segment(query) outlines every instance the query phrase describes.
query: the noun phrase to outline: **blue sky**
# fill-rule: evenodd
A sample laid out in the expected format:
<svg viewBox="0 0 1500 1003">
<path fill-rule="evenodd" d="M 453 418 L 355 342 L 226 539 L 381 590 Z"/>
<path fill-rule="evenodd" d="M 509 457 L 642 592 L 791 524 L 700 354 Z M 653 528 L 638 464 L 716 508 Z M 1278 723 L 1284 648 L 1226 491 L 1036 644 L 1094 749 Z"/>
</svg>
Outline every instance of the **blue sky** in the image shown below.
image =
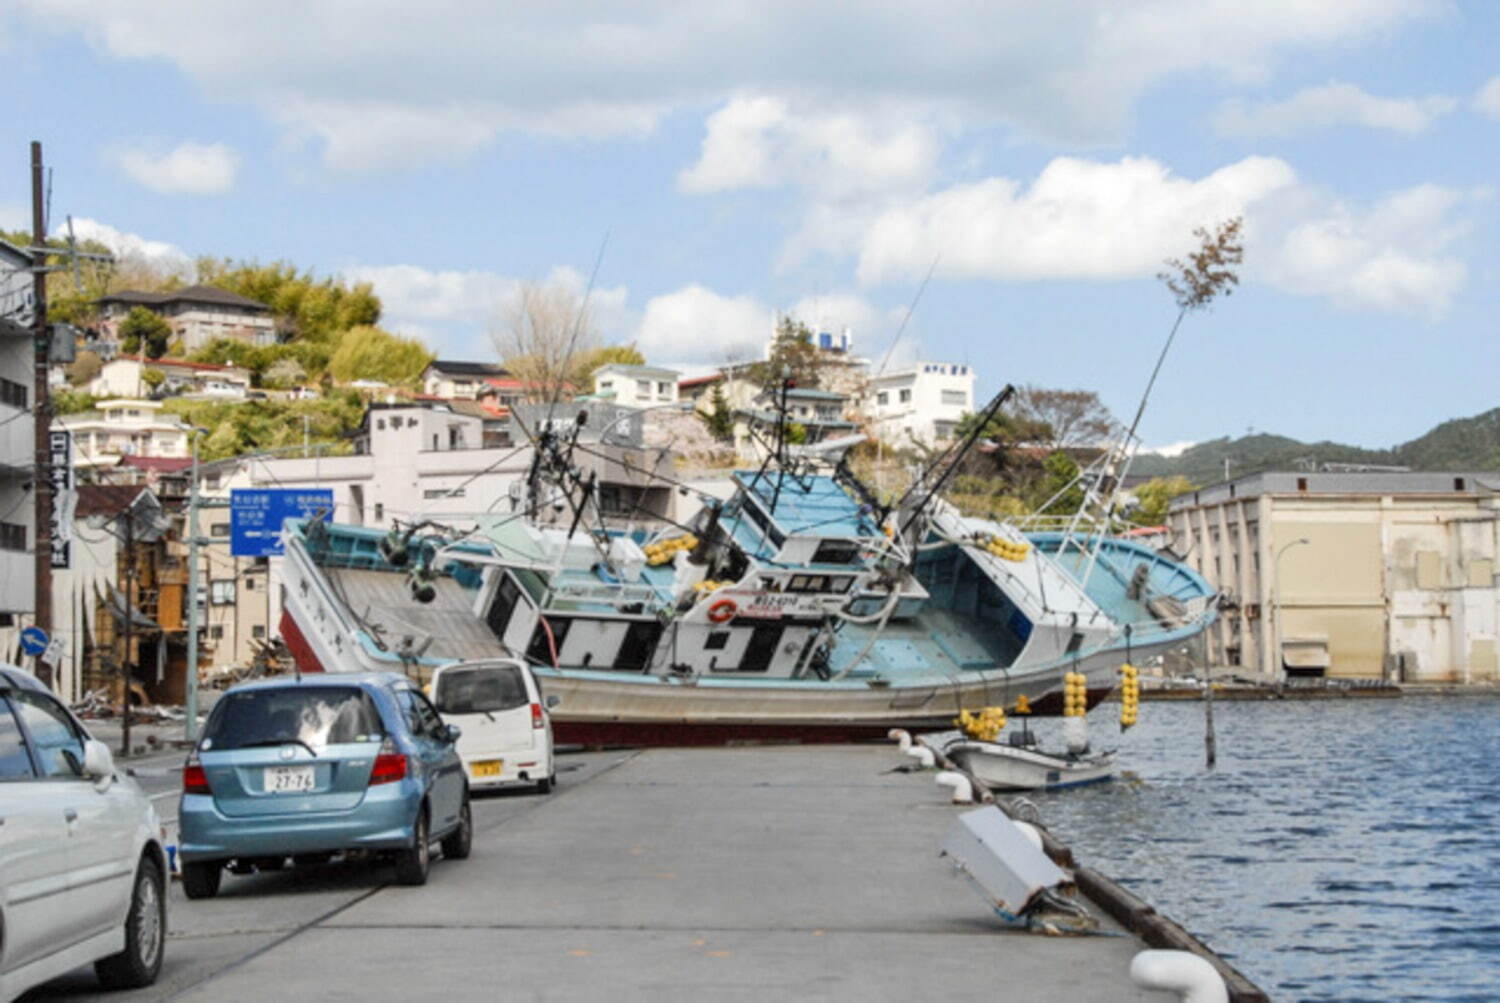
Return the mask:
<svg viewBox="0 0 1500 1003">
<path fill-rule="evenodd" d="M 486 13 L 466 3 L 93 3 L 80 0 L 20 0 L 0 12 L 0 44 L 10 90 L 0 135 L 0 225 L 21 225 L 28 217 L 27 142 L 39 138 L 54 172 L 53 229 L 70 213 L 83 230 L 167 263 L 206 253 L 295 264 L 374 282 L 386 305 L 385 326 L 422 336 L 445 357 L 493 358 L 489 330 L 522 279 L 583 282 L 604 245 L 594 301 L 607 340 L 636 342 L 654 362 L 700 367 L 753 353 L 778 309 L 853 331 L 863 354 L 882 356 L 927 270 L 937 265 L 896 354 L 974 364 L 983 396 L 1009 381 L 1098 390 L 1118 416 L 1131 414 L 1176 308 L 1154 276 L 1163 258 L 1192 250 L 1192 228 L 1243 214 L 1247 257 L 1237 294 L 1185 323 L 1141 428 L 1148 446 L 1260 431 L 1384 447 L 1496 404 L 1497 218 L 1494 167 L 1500 155 L 1500 4 L 1394 0 L 862 4 L 755 3 L 547 5 Z"/>
</svg>

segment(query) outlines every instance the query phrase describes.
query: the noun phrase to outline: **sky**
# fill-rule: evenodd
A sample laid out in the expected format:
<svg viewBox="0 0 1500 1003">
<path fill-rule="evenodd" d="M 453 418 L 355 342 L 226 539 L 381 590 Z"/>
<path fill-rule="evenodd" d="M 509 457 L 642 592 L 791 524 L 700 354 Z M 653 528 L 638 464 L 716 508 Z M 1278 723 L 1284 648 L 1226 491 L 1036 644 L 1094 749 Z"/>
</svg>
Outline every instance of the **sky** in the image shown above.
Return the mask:
<svg viewBox="0 0 1500 1003">
<path fill-rule="evenodd" d="M 1183 320 L 1140 428 L 1147 448 L 1261 431 L 1379 448 L 1412 439 L 1440 421 L 1500 406 L 1486 375 L 1499 370 L 1496 164 L 1500 162 L 1500 3 L 1429 0 L 1085 0 L 831 4 L 774 0 L 513 5 L 378 0 L 212 4 L 188 1 L 13 0 L 0 9 L 0 56 L 8 66 L 6 114 L 0 117 L 0 227 L 29 226 L 29 141 L 40 140 L 53 177 L 49 223 L 171 265 L 204 254 L 295 265 L 375 285 L 389 330 L 420 336 L 443 358 L 496 359 L 493 335 L 520 281 L 561 281 L 586 290 L 607 342 L 634 342 L 652 362 L 694 371 L 758 353 L 779 310 L 828 330 L 852 329 L 857 352 L 892 367 L 918 359 L 974 365 L 982 400 L 1009 383 L 1096 390 L 1118 417 L 1132 415 L 1178 311 L 1157 273 L 1196 248 L 1195 229 L 1243 216 L 1245 253 L 1235 294 Z"/>
</svg>

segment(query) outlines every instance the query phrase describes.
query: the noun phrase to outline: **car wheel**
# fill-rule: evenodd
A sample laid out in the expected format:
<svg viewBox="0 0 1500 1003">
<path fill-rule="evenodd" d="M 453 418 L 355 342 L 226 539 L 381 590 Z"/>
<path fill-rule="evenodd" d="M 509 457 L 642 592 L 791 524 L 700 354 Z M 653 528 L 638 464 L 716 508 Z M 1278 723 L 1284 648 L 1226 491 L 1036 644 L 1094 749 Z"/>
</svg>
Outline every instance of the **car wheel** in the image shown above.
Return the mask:
<svg viewBox="0 0 1500 1003">
<path fill-rule="evenodd" d="M 426 884 L 430 862 L 430 837 L 426 806 L 422 805 L 419 809 L 416 821 L 413 845 L 409 848 L 399 851 L 396 857 L 396 873 L 398 882 L 403 885 L 416 886 Z"/>
<path fill-rule="evenodd" d="M 124 951 L 95 962 L 96 975 L 106 988 L 138 988 L 154 983 L 162 965 L 166 923 L 164 880 L 159 864 L 153 858 L 147 857 L 142 860 L 137 872 L 126 923 Z"/>
<path fill-rule="evenodd" d="M 441 841 L 442 854 L 445 859 L 467 859 L 471 851 L 473 831 L 472 817 L 469 799 L 466 794 L 461 807 L 459 826 Z"/>
<path fill-rule="evenodd" d="M 192 861 L 183 863 L 182 868 L 183 889 L 188 899 L 206 899 L 214 897 L 219 889 L 223 867 L 221 861 Z"/>
</svg>

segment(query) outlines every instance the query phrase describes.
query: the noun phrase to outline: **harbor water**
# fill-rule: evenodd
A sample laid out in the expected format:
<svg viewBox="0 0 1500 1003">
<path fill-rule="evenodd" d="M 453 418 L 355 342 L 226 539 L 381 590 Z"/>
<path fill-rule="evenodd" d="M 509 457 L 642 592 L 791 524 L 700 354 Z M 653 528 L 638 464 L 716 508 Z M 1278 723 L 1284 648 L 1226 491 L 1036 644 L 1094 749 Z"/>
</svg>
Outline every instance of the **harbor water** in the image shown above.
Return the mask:
<svg viewBox="0 0 1500 1003">
<path fill-rule="evenodd" d="M 1204 711 L 1202 703 L 1146 703 L 1138 726 L 1121 736 L 1116 705 L 1104 705 L 1089 716 L 1095 748 L 1118 748 L 1124 777 L 1114 783 L 1033 796 L 1051 830 L 1095 868 L 1113 876 L 1205 941 L 1278 1000 L 1500 999 L 1500 697 L 1407 696 L 1400 699 L 1214 703 L 1219 765 L 1211 772 L 1204 767 Z"/>
</svg>

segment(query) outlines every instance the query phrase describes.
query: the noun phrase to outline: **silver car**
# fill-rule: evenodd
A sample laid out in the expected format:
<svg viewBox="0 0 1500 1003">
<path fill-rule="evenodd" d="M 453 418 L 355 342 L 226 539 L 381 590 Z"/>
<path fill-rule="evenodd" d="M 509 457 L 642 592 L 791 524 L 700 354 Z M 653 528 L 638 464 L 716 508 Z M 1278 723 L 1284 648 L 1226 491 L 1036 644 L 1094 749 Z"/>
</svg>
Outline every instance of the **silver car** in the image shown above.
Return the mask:
<svg viewBox="0 0 1500 1003">
<path fill-rule="evenodd" d="M 112 988 L 133 988 L 153 984 L 161 967 L 166 929 L 166 862 L 157 812 L 134 780 L 116 771 L 108 747 L 90 737 L 80 722 L 36 679 L 22 670 L 0 665 L 0 1000 L 10 1000 L 27 989 L 90 962 L 103 984 Z"/>
</svg>

